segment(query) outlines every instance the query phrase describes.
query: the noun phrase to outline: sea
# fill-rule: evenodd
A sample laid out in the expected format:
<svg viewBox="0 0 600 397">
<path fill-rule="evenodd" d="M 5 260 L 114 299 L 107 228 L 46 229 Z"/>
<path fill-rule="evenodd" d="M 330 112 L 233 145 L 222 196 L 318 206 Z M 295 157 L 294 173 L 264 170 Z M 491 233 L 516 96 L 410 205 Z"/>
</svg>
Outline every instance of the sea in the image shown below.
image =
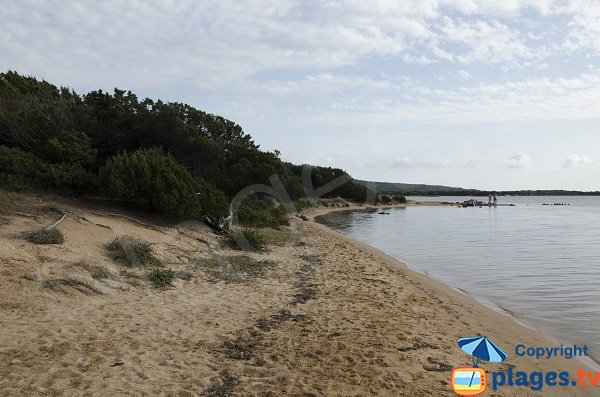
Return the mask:
<svg viewBox="0 0 600 397">
<path fill-rule="evenodd" d="M 587 345 L 592 358 L 600 359 L 600 196 L 499 196 L 497 207 L 419 206 L 403 208 L 389 208 L 352 212 L 333 212 L 318 218 L 319 221 L 355 239 L 373 246 L 406 263 L 408 267 L 462 291 L 486 305 L 509 314 L 563 344 Z M 487 202 L 487 197 L 407 197 L 416 201 L 461 202 L 473 198 Z M 390 214 L 379 214 L 382 210 Z"/>
</svg>

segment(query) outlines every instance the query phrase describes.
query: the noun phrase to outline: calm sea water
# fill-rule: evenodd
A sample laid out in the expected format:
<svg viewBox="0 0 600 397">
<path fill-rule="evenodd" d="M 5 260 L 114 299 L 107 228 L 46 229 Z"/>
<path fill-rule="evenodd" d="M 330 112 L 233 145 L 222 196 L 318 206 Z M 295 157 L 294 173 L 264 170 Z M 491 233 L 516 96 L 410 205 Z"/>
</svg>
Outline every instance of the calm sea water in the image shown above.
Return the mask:
<svg viewBox="0 0 600 397">
<path fill-rule="evenodd" d="M 514 313 L 520 320 L 565 343 L 587 344 L 595 358 L 600 358 L 600 215 L 600 197 L 499 197 L 499 203 L 514 203 L 513 207 L 480 208 L 436 207 L 412 207 L 401 209 L 385 209 L 391 215 L 380 215 L 374 212 L 330 213 L 319 220 L 345 234 L 382 250 L 408 264 L 411 268 L 466 292 L 484 303 Z M 419 201 L 462 201 L 471 197 L 414 197 Z M 565 203 L 569 206 L 544 206 L 544 204 Z"/>
</svg>

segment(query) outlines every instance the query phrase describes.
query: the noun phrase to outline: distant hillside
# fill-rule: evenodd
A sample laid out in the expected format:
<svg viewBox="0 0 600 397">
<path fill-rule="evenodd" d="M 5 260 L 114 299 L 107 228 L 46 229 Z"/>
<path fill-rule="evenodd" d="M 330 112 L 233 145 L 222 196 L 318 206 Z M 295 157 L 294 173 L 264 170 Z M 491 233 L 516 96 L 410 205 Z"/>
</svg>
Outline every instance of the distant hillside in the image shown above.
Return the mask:
<svg viewBox="0 0 600 397">
<path fill-rule="evenodd" d="M 589 196 L 600 196 L 600 191 L 586 191 L 554 190 L 523 190 L 501 191 L 492 191 L 473 189 L 469 189 L 439 185 L 415 184 L 380 182 L 373 182 L 361 180 L 354 180 L 357 184 L 369 187 L 374 187 L 378 193 L 400 194 L 408 196 L 487 196 L 490 192 L 494 192 L 500 195 L 517 196 L 578 196 L 582 195 Z"/>
<path fill-rule="evenodd" d="M 376 191 L 380 193 L 398 193 L 406 195 L 486 195 L 489 193 L 480 190 L 472 189 L 467 189 L 456 187 L 452 187 L 440 185 L 414 184 L 382 182 L 372 182 L 361 180 L 355 180 L 356 183 L 369 187 L 375 186 Z"/>
</svg>

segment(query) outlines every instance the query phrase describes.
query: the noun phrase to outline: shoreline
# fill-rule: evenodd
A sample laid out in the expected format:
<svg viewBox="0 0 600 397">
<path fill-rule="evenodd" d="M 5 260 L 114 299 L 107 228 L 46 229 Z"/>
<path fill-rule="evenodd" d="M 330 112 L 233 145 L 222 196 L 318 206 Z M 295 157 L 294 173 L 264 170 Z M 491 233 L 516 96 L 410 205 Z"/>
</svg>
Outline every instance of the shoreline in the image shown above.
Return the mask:
<svg viewBox="0 0 600 397">
<path fill-rule="evenodd" d="M 341 212 L 346 211 L 350 212 L 380 208 L 403 208 L 417 206 L 450 206 L 455 204 L 449 203 L 427 202 L 412 203 L 398 205 L 376 206 L 352 206 L 344 208 L 320 208 L 307 211 L 303 214 L 314 224 L 323 230 L 346 240 L 369 251 L 378 253 L 390 265 L 400 267 L 413 277 L 421 281 L 429 287 L 453 298 L 459 297 L 459 303 L 463 298 L 469 301 L 475 306 L 479 306 L 478 310 L 491 312 L 493 319 L 503 318 L 512 323 L 513 327 L 509 324 L 503 325 L 514 330 L 516 336 L 521 332 L 525 335 L 545 342 L 547 346 L 553 346 L 557 347 L 563 345 L 560 340 L 544 333 L 533 325 L 520 318 L 510 311 L 491 302 L 480 300 L 462 289 L 453 287 L 426 274 L 413 269 L 409 264 L 382 250 L 352 238 L 318 221 L 318 218 L 332 212 Z M 600 370 L 600 361 L 590 355 L 581 357 L 573 357 L 571 363 L 578 362 L 582 368 L 596 371 Z"/>
<path fill-rule="evenodd" d="M 537 360 L 514 355 L 514 346 L 548 347 L 557 345 L 538 332 L 516 323 L 511 317 L 488 308 L 467 295 L 411 269 L 392 256 L 317 223 L 292 217 L 290 226 L 274 231 L 269 249 L 263 252 L 240 252 L 206 227 L 194 224 L 184 225 L 153 224 L 153 220 L 111 216 L 112 209 L 34 196 L 21 196 L 17 207 L 3 215 L 0 279 L 5 287 L 0 292 L 0 394 L 5 395 L 119 395 L 133 392 L 142 395 L 337 396 L 450 397 L 450 370 L 470 365 L 472 358 L 457 347 L 457 338 L 484 334 L 510 354 L 506 362 L 480 364 L 488 373 L 514 371 L 537 372 L 568 371 L 575 380 L 577 368 L 588 368 L 577 361 L 558 358 Z M 171 288 L 161 289 L 150 285 L 150 267 L 130 267 L 108 254 L 106 244 L 124 234 L 151 244 L 153 253 L 178 275 Z M 539 392 L 526 387 L 502 387 L 490 394 L 499 397 L 581 397 L 594 395 L 595 387 L 545 387 Z M 22 240 L 23 233 L 57 221 L 49 206 L 60 206 L 69 214 L 59 227 L 65 238 L 64 244 L 40 246 Z M 312 215 L 336 210 L 365 209 L 357 206 L 315 210 Z M 258 265 L 260 271 L 250 272 L 247 267 Z"/>
</svg>

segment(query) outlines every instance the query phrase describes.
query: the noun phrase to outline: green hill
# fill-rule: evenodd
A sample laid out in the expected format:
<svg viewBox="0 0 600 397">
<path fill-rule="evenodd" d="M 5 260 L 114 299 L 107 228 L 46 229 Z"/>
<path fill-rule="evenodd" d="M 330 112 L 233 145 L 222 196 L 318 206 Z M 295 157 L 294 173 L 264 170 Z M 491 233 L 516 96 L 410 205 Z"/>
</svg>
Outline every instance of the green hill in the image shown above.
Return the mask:
<svg viewBox="0 0 600 397">
<path fill-rule="evenodd" d="M 115 88 L 112 93 L 96 90 L 81 95 L 66 87 L 58 87 L 48 82 L 9 71 L 0 75 L 0 187 L 7 190 L 26 191 L 49 191 L 62 194 L 104 196 L 127 202 L 147 210 L 185 217 L 209 216 L 219 218 L 227 215 L 230 201 L 247 186 L 258 184 L 271 185 L 271 176 L 275 175 L 291 199 L 296 201 L 304 199 L 303 166 L 281 161 L 278 151 L 265 151 L 235 122 L 185 104 L 138 97 L 132 92 Z M 349 181 L 324 193 L 323 197 L 338 197 L 363 203 L 367 195 L 366 187 Z M 319 166 L 311 168 L 312 183 L 316 190 L 347 174 L 343 170 Z M 287 220 L 280 213 L 261 215 L 256 211 L 269 212 L 270 208 L 258 202 L 253 208 L 240 208 L 240 221 L 257 220 Z"/>
<path fill-rule="evenodd" d="M 440 185 L 414 184 L 382 182 L 373 182 L 361 180 L 355 180 L 356 183 L 368 187 L 374 187 L 378 193 L 390 193 L 408 195 L 487 195 L 488 193 L 480 190 L 472 189 L 467 189 L 456 187 L 452 187 Z"/>
<path fill-rule="evenodd" d="M 400 183 L 380 182 L 373 182 L 355 179 L 354 182 L 360 185 L 375 189 L 378 194 L 399 194 L 408 196 L 487 196 L 490 192 L 494 192 L 500 195 L 519 196 L 577 196 L 581 195 L 596 196 L 600 195 L 600 191 L 585 191 L 557 190 L 507 190 L 501 191 L 489 190 L 469 189 L 439 185 L 415 184 Z"/>
</svg>

